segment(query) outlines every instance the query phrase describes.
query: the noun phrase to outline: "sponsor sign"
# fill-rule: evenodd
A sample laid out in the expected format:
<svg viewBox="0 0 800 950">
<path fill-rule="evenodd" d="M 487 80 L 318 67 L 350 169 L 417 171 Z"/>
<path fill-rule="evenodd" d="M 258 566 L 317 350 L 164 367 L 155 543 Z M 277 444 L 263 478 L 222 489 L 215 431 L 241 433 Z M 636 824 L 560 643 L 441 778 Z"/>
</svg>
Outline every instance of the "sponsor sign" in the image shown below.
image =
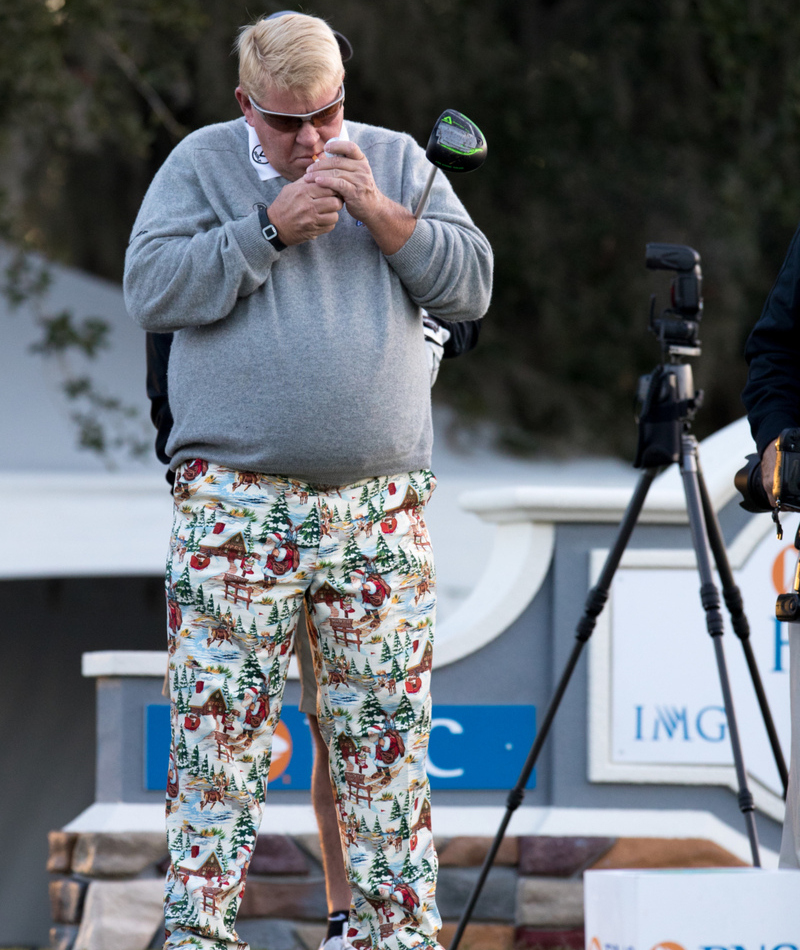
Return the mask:
<svg viewBox="0 0 800 950">
<path fill-rule="evenodd" d="M 591 644 L 592 660 L 591 772 L 593 780 L 720 783 L 723 768 L 732 766 L 733 759 L 712 640 L 708 634 L 699 594 L 700 580 L 694 564 L 694 551 L 628 551 L 614 580 L 609 602 Z M 790 735 L 788 625 L 775 620 L 776 594 L 790 590 L 798 557 L 791 543 L 798 518 L 786 518 L 784 540 L 778 543 L 768 517 L 755 526 L 765 531 L 730 554 L 735 581 L 741 590 L 751 632 L 750 640 L 784 752 L 788 759 Z M 778 818 L 782 788 L 739 639 L 733 633 L 724 604 L 725 633 L 723 640 L 747 771 L 765 791 L 756 804 L 763 808 L 766 799 Z M 603 562 L 605 552 L 593 552 L 594 567 Z"/>
<path fill-rule="evenodd" d="M 585 943 L 587 950 L 800 950 L 800 872 L 737 868 L 666 871 L 588 871 L 584 873 Z"/>
<path fill-rule="evenodd" d="M 431 788 L 492 789 L 512 788 L 518 779 L 536 734 L 536 709 L 530 705 L 434 705 L 427 768 Z M 306 718 L 295 706 L 284 705 L 273 741 L 273 757 L 269 778 L 270 790 L 310 789 L 313 749 Z M 145 738 L 144 787 L 148 790 L 165 790 L 170 736 L 169 706 L 163 703 L 145 706 Z M 526 787 L 535 788 L 535 770 Z"/>
</svg>

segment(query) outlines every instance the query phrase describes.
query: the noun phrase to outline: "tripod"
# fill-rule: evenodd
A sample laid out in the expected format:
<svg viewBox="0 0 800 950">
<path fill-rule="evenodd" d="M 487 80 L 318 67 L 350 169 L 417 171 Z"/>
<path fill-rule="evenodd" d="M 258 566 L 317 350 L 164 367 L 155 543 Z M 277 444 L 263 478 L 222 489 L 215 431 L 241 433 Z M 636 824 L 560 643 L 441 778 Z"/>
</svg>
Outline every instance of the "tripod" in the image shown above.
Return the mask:
<svg viewBox="0 0 800 950">
<path fill-rule="evenodd" d="M 738 788 L 738 804 L 744 818 L 754 867 L 761 867 L 752 795 L 749 791 L 722 639 L 724 630 L 719 592 L 714 582 L 711 560 L 713 555 L 734 631 L 740 639 L 786 797 L 788 773 L 750 641 L 750 632 L 739 589 L 734 582 L 716 513 L 711 503 L 700 465 L 697 439 L 690 433 L 691 423 L 702 401 L 702 392 L 694 392 L 691 367 L 680 359 L 701 353 L 696 339 L 697 323 L 675 318 L 698 314 L 701 309 L 699 255 L 690 248 L 672 245 L 648 244 L 647 267 L 679 270 L 672 287 L 674 308 L 655 321 L 651 305 L 651 327 L 660 335 L 663 362 L 644 382 L 647 386 L 639 419 L 639 442 L 635 467 L 643 469 L 597 583 L 589 592 L 576 631 L 576 641 L 515 787 L 508 794 L 505 813 L 454 935 L 450 950 L 457 950 L 514 812 L 523 801 L 526 786 L 583 649 L 590 638 L 608 598 L 610 586 L 654 480 L 664 467 L 677 462 L 681 473 L 691 534 L 701 583 L 700 598 L 705 613 L 707 632 L 712 638 L 732 749 Z"/>
</svg>

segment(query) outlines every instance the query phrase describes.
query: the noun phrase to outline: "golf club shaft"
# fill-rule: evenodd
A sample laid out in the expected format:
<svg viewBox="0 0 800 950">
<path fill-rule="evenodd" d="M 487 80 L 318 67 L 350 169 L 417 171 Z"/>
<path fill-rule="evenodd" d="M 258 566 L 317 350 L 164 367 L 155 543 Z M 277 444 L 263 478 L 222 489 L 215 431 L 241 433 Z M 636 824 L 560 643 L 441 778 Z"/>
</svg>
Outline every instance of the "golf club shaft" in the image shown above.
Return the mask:
<svg viewBox="0 0 800 950">
<path fill-rule="evenodd" d="M 427 203 L 437 169 L 436 166 L 432 166 L 424 189 L 421 197 L 413 217 L 418 220 L 421 216 Z"/>
</svg>

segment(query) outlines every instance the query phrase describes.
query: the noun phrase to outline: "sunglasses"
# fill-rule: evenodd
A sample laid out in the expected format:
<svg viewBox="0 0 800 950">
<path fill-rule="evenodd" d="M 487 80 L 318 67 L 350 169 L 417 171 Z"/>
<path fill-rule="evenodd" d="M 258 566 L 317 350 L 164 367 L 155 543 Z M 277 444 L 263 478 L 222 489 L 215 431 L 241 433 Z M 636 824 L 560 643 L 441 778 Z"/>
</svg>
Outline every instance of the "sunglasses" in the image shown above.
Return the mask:
<svg viewBox="0 0 800 950">
<path fill-rule="evenodd" d="M 310 122 L 314 128 L 320 128 L 335 118 L 343 106 L 345 95 L 344 85 L 342 84 L 339 95 L 333 102 L 318 110 L 305 114 L 289 114 L 269 111 L 262 108 L 250 97 L 250 102 L 252 106 L 262 117 L 271 128 L 279 132 L 297 132 L 301 129 L 304 122 Z"/>
</svg>

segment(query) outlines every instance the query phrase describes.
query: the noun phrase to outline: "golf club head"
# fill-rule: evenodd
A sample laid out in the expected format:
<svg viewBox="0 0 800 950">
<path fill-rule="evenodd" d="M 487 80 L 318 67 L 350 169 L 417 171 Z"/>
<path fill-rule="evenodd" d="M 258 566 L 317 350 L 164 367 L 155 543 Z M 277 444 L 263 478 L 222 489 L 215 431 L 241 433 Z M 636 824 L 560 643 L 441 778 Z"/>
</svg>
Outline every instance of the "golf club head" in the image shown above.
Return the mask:
<svg viewBox="0 0 800 950">
<path fill-rule="evenodd" d="M 475 170 L 484 163 L 487 153 L 486 139 L 476 125 L 465 116 L 455 110 L 449 109 L 444 111 L 433 127 L 426 150 L 426 157 L 435 166 L 445 171 L 460 173 Z"/>
</svg>

